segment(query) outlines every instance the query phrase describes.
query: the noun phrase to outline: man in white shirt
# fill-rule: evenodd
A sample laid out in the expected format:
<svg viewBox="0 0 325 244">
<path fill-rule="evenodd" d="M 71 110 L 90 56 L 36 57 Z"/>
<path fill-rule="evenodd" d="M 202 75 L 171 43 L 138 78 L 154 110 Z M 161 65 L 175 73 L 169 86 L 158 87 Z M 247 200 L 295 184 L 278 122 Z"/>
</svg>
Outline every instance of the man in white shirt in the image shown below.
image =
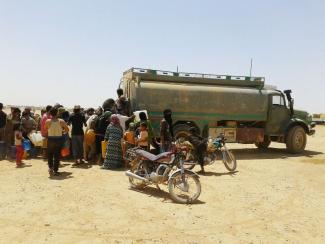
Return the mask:
<svg viewBox="0 0 325 244">
<path fill-rule="evenodd" d="M 123 130 L 123 134 L 124 133 L 126 129 L 126 125 L 127 123 L 132 121 L 135 117 L 135 115 L 133 115 L 130 117 L 119 114 L 115 114 L 118 118 L 120 122 L 120 124 Z"/>
</svg>

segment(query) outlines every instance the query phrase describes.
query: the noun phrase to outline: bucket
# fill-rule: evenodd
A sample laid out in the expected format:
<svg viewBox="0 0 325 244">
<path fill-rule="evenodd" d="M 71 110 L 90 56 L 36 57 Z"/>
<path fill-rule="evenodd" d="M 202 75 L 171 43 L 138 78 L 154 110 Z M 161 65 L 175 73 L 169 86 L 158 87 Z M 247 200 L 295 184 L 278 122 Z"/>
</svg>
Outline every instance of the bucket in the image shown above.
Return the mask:
<svg viewBox="0 0 325 244">
<path fill-rule="evenodd" d="M 102 158 L 105 158 L 107 149 L 108 141 L 102 141 L 101 144 L 102 154 Z"/>
<path fill-rule="evenodd" d="M 22 159 L 27 159 L 29 156 L 29 154 L 25 149 L 22 157 Z"/>
<path fill-rule="evenodd" d="M 6 143 L 4 141 L 0 141 L 0 160 L 1 160 L 5 159 L 6 155 Z"/>
<path fill-rule="evenodd" d="M 29 134 L 28 135 L 28 139 L 32 142 L 35 147 L 41 147 L 43 142 L 42 143 L 43 139 L 43 138 L 40 132 L 33 132 Z"/>
<path fill-rule="evenodd" d="M 66 157 L 70 155 L 70 149 L 67 147 L 65 147 L 61 149 L 61 155 L 62 157 Z"/>
<path fill-rule="evenodd" d="M 85 140 L 86 145 L 91 146 L 95 141 L 95 134 L 94 130 L 90 129 L 86 132 L 85 136 L 84 140 Z"/>
<path fill-rule="evenodd" d="M 23 139 L 23 148 L 26 152 L 27 151 L 31 149 L 31 144 L 30 140 L 26 139 Z"/>
<path fill-rule="evenodd" d="M 147 118 L 149 118 L 148 115 L 148 114 L 147 110 L 138 110 L 140 111 L 136 111 L 133 113 L 135 116 L 134 122 L 135 120 L 135 122 L 139 122 L 140 120 L 139 114 L 142 112 L 144 112 L 146 114 Z"/>
</svg>

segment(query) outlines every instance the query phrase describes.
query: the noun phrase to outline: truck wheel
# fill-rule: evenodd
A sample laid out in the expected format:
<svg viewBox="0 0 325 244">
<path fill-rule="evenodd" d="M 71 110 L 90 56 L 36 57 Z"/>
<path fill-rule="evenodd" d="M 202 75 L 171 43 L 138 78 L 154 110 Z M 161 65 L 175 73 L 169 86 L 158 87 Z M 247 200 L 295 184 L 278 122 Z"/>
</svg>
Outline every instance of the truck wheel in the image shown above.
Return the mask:
<svg viewBox="0 0 325 244">
<path fill-rule="evenodd" d="M 300 153 L 305 149 L 306 143 L 307 141 L 305 129 L 300 126 L 293 126 L 289 131 L 287 135 L 286 142 L 286 146 L 288 151 L 295 154 Z"/>
<path fill-rule="evenodd" d="M 179 124 L 173 127 L 173 128 L 175 139 L 179 139 L 181 138 L 185 140 L 187 140 L 187 139 L 190 134 L 190 132 L 189 131 L 191 127 L 189 125 L 183 124 Z"/>
<path fill-rule="evenodd" d="M 264 150 L 268 148 L 271 143 L 271 141 L 268 137 L 264 137 L 264 141 L 262 142 L 256 142 L 255 145 L 258 149 Z"/>
</svg>

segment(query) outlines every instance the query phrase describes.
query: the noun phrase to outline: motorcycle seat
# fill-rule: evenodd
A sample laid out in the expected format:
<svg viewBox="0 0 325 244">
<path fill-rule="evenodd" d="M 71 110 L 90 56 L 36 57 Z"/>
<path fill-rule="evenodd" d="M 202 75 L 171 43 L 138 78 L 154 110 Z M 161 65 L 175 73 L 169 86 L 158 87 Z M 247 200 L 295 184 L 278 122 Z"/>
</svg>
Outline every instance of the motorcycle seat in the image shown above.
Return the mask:
<svg viewBox="0 0 325 244">
<path fill-rule="evenodd" d="M 156 155 L 153 154 L 141 149 L 139 149 L 135 150 L 136 153 L 141 156 L 154 162 L 158 161 L 158 160 L 169 156 L 173 153 L 171 152 L 166 152 Z"/>
</svg>

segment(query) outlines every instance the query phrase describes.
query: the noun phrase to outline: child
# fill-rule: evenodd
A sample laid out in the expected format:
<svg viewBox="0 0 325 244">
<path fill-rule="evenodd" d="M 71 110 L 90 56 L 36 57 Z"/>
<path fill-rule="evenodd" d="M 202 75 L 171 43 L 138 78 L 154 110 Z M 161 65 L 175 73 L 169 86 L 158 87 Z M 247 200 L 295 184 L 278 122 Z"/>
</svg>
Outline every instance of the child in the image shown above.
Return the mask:
<svg viewBox="0 0 325 244">
<path fill-rule="evenodd" d="M 135 147 L 136 142 L 135 139 L 135 124 L 130 122 L 128 130 L 124 133 L 123 138 L 124 142 L 123 140 L 122 149 L 123 157 L 125 161 L 125 166 L 128 167 L 129 162 L 127 158 L 127 150 L 131 148 Z"/>
<path fill-rule="evenodd" d="M 14 127 L 15 147 L 16 145 L 16 167 L 19 167 L 23 165 L 22 160 L 22 159 L 24 152 L 22 142 L 23 137 L 22 135 L 22 131 L 20 125 L 21 124 L 15 124 Z"/>
<path fill-rule="evenodd" d="M 148 150 L 148 137 L 147 124 L 143 122 L 140 125 L 140 133 L 138 137 L 137 142 L 138 146 L 142 148 L 144 150 Z"/>
</svg>

